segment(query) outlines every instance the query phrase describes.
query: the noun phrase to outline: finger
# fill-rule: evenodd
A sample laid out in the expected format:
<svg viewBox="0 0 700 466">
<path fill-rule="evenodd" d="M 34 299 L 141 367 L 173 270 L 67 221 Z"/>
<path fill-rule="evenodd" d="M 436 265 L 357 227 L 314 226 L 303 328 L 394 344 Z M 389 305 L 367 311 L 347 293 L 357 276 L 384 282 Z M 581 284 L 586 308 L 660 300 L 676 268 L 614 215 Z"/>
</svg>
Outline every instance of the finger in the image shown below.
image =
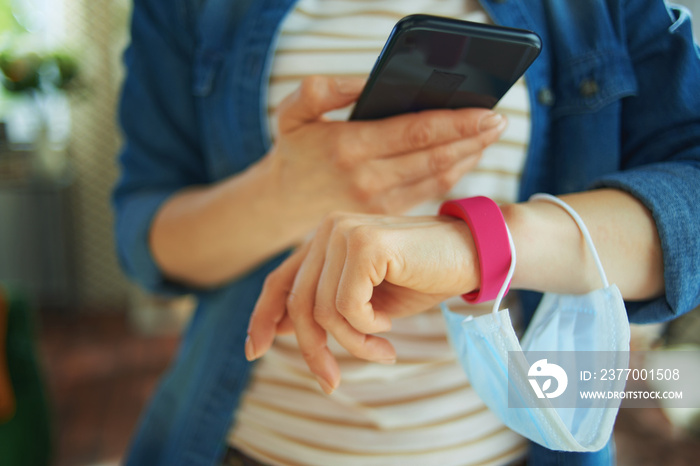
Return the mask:
<svg viewBox="0 0 700 466">
<path fill-rule="evenodd" d="M 356 357 L 367 360 L 384 363 L 394 363 L 396 358 L 396 353 L 392 345 L 385 339 L 361 332 L 352 327 L 338 311 L 336 307 L 337 290 L 346 259 L 345 230 L 332 235 L 326 253 L 326 258 L 317 288 L 314 315 L 316 322 L 333 335 L 337 342 Z M 369 315 L 373 322 L 364 322 L 363 328 L 368 332 L 388 331 L 391 326 L 391 322 L 384 314 L 378 319 L 373 315 Z M 338 225 L 338 229 L 343 230 L 342 225 Z"/>
<path fill-rule="evenodd" d="M 439 145 L 431 148 L 393 157 L 371 160 L 366 167 L 378 175 L 376 181 L 385 189 L 412 183 L 430 176 L 441 174 L 453 168 L 457 163 L 480 153 L 491 144 L 497 141 L 505 126 L 501 126 L 473 137 Z"/>
<path fill-rule="evenodd" d="M 351 354 L 359 359 L 386 364 L 392 364 L 396 362 L 396 352 L 393 346 L 387 339 L 357 331 L 342 315 L 334 311 L 330 318 L 326 321 L 333 330 L 329 330 L 338 343 L 346 349 Z"/>
<path fill-rule="evenodd" d="M 382 239 L 374 234 L 372 227 L 355 228 L 348 236 L 347 243 L 347 256 L 338 283 L 335 300 L 335 306 L 337 310 L 353 328 L 363 333 L 372 333 L 376 327 L 381 327 L 382 323 L 390 320 L 386 313 L 373 309 L 371 298 L 375 287 L 381 283 L 386 276 L 388 264 L 384 253 L 386 249 L 382 243 Z"/>
<path fill-rule="evenodd" d="M 327 333 L 314 319 L 313 311 L 317 286 L 325 257 L 325 247 L 328 235 L 332 227 L 332 221 L 327 220 L 322 223 L 298 272 L 287 300 L 287 308 L 289 316 L 293 324 L 298 344 L 302 355 L 310 370 L 316 377 L 323 390 L 327 393 L 331 393 L 338 385 L 340 381 L 340 370 L 337 362 L 327 346 Z"/>
<path fill-rule="evenodd" d="M 353 122 L 354 130 L 347 133 L 347 139 L 344 143 L 347 151 L 352 152 L 348 157 L 362 157 L 371 154 L 382 157 L 411 152 L 462 139 L 472 137 L 504 125 L 505 117 L 488 109 L 474 108 L 452 110 L 445 109 L 406 114 L 381 120 Z"/>
<path fill-rule="evenodd" d="M 318 120 L 322 115 L 332 110 L 345 107 L 357 99 L 362 90 L 365 80 L 359 78 L 343 77 L 311 76 L 304 79 L 299 88 L 280 103 L 279 110 L 279 129 L 281 133 L 293 130 L 309 122 Z"/>
<path fill-rule="evenodd" d="M 293 323 L 288 314 L 285 314 L 281 321 L 277 324 L 276 333 L 278 335 L 285 335 L 292 334 L 294 331 Z"/>
<path fill-rule="evenodd" d="M 302 356 L 310 370 L 315 376 L 323 391 L 328 394 L 332 393 L 339 384 L 341 375 L 337 361 L 331 352 L 327 345 L 327 335 L 325 330 L 314 321 L 312 311 L 290 314 L 297 340 Z"/>
<path fill-rule="evenodd" d="M 273 343 L 278 324 L 286 316 L 286 305 L 288 294 L 301 263 L 308 250 L 308 245 L 305 245 L 290 256 L 276 269 L 268 275 L 250 318 L 245 347 L 246 358 L 250 361 L 257 359 L 266 353 Z"/>
</svg>

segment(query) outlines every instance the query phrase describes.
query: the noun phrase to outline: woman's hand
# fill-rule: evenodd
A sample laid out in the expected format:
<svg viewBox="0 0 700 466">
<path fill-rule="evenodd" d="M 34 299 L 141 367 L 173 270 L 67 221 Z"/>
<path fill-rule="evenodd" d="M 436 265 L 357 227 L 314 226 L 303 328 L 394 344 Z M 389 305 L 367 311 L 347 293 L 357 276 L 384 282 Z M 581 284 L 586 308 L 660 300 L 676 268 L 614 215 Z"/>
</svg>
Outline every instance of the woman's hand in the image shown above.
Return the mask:
<svg viewBox="0 0 700 466">
<path fill-rule="evenodd" d="M 324 219 L 312 240 L 296 252 L 268 276 L 251 318 L 245 353 L 250 360 L 260 357 L 269 349 L 277 332 L 294 330 L 303 356 L 324 390 L 329 393 L 338 385 L 340 378 L 338 365 L 326 345 L 327 331 L 355 357 L 378 362 L 394 362 L 395 352 L 389 341 L 371 334 L 390 330 L 392 318 L 411 315 L 425 310 L 447 298 L 470 291 L 478 287 L 480 277 L 472 237 L 466 224 L 460 220 L 444 217 L 390 217 L 350 214 L 333 214 Z"/>
<path fill-rule="evenodd" d="M 485 109 L 439 110 L 410 114 L 374 121 L 328 121 L 323 115 L 329 111 L 347 106 L 356 100 L 363 86 L 363 80 L 315 77 L 306 79 L 298 90 L 283 101 L 279 108 L 279 131 L 274 145 L 266 156 L 242 172 L 216 183 L 183 189 L 166 201 L 155 216 L 150 233 L 150 246 L 157 264 L 171 280 L 201 287 L 219 286 L 250 270 L 272 256 L 300 243 L 329 212 L 341 210 L 366 213 L 400 213 L 417 204 L 446 193 L 460 177 L 476 165 L 484 148 L 497 140 L 506 123 L 503 117 Z"/>
<path fill-rule="evenodd" d="M 251 317 L 246 355 L 251 361 L 269 350 L 277 331 L 294 331 L 304 358 L 326 392 L 331 392 L 340 381 L 339 366 L 326 346 L 326 333 L 330 332 L 340 344 L 357 357 L 380 362 L 392 362 L 396 353 L 386 340 L 370 334 L 389 330 L 391 318 L 414 314 L 430 307 L 448 297 L 472 291 L 480 286 L 479 264 L 470 230 L 465 222 L 447 217 L 387 217 L 367 215 L 338 214 L 326 217 L 312 240 L 294 254 L 269 276 Z M 643 204 L 627 193 L 612 189 L 602 189 L 562 197 L 583 219 L 591 234 L 610 282 L 618 285 L 624 299 L 647 300 L 662 296 L 664 291 L 664 270 L 659 237 L 651 214 Z M 546 202 L 529 202 L 501 206 L 519 256 L 510 288 L 569 294 L 586 293 L 601 286 L 598 270 L 578 228 L 567 213 L 557 206 Z"/>
<path fill-rule="evenodd" d="M 484 148 L 496 141 L 506 124 L 505 117 L 486 109 L 442 110 L 408 114 L 376 121 L 328 121 L 323 115 L 329 111 L 347 106 L 357 99 L 365 81 L 359 79 L 335 78 L 316 76 L 305 79 L 299 89 L 280 103 L 277 140 L 267 157 L 277 177 L 281 202 L 295 206 L 299 211 L 310 210 L 316 214 L 315 224 L 328 212 L 341 210 L 354 212 L 398 214 L 417 204 L 445 193 L 467 172 L 477 164 Z"/>
</svg>

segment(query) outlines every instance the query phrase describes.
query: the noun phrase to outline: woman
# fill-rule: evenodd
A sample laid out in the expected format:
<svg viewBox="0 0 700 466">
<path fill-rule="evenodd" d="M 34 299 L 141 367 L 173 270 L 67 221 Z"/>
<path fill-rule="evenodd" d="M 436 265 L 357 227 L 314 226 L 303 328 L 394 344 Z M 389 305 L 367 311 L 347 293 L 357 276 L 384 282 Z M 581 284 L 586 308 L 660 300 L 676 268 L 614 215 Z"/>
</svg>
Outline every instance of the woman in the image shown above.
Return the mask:
<svg viewBox="0 0 700 466">
<path fill-rule="evenodd" d="M 256 412 L 266 393 L 265 376 L 299 374 L 300 353 L 288 360 L 282 344 L 276 358 L 255 365 L 256 383 L 247 385 L 252 370 L 242 354 L 248 319 L 266 275 L 281 262 L 277 254 L 301 242 L 330 210 L 396 214 L 442 193 L 476 165 L 483 147 L 492 147 L 504 130 L 503 119 L 487 111 L 471 109 L 403 116 L 372 124 L 329 122 L 321 115 L 353 102 L 362 86 L 354 79 L 311 78 L 279 108 L 279 133 L 270 141 L 264 115 L 267 104 L 276 108 L 291 79 L 325 60 L 284 60 L 311 44 L 316 54 L 341 49 L 336 28 L 355 30 L 364 50 L 375 57 L 388 31 L 377 32 L 367 17 L 340 10 L 351 23 L 336 24 L 323 2 L 261 1 L 244 8 L 243 3 L 182 1 L 178 3 L 146 0 L 136 3 L 121 110 L 126 142 L 121 158 L 123 174 L 115 193 L 119 254 L 127 272 L 147 288 L 165 293 L 197 292 L 199 305 L 173 366 L 161 384 L 135 438 L 129 460 L 132 464 L 217 464 L 228 442 L 264 462 L 310 462 L 314 446 L 304 457 L 278 458 L 281 452 L 290 451 L 288 430 L 268 437 L 287 442 L 253 447 L 250 438 L 274 426 L 288 405 Z M 533 192 L 579 192 L 597 185 L 611 190 L 579 194 L 574 204 L 591 225 L 600 214 L 600 226 L 619 219 L 596 244 L 611 252 L 606 267 L 629 285 L 626 298 L 643 300 L 627 306 L 632 321 L 665 321 L 698 305 L 695 259 L 699 144 L 697 95 L 691 92 L 700 72 L 688 19 L 660 1 L 605 2 L 404 2 L 357 2 L 376 19 L 388 11 L 389 25 L 406 13 L 424 12 L 464 17 L 485 12 L 493 22 L 538 31 L 545 45 L 541 55 L 526 75 L 527 89 L 513 105 L 503 142 L 506 165 L 528 148 L 523 170 L 508 164 L 511 184 L 471 178 L 456 195 L 486 194 L 504 201 L 524 200 Z M 484 461 L 503 462 L 523 455 L 522 442 L 492 423 L 487 431 L 501 439 L 489 446 L 488 437 L 447 430 L 455 437 L 445 444 L 422 444 L 409 454 L 430 465 L 429 452 L 460 447 L 459 440 L 473 438 Z M 610 446 L 595 454 L 566 454 L 532 446 L 529 459 L 536 465 L 563 459 L 570 464 L 607 464 L 613 460 Z M 650 254 L 639 267 L 629 267 L 628 254 L 617 260 L 617 246 L 630 236 Z M 557 264 L 562 252 L 581 251 L 565 232 L 557 250 L 542 264 Z M 377 423 L 395 427 L 405 420 L 405 408 L 393 419 L 383 409 Z M 417 361 L 421 369 L 436 370 L 445 354 L 439 346 L 431 361 Z M 466 425 L 480 425 L 471 415 L 480 410 L 475 403 L 458 411 Z M 349 416 L 336 395 L 327 406 L 337 420 Z M 368 64 L 344 58 L 347 75 L 370 70 Z M 547 290 L 551 283 L 544 274 L 538 283 L 521 283 L 524 288 Z M 538 297 L 522 296 L 525 322 Z M 410 352 L 421 335 L 414 328 L 405 329 Z M 358 459 L 355 444 L 335 456 Z M 428 399 L 443 403 L 439 387 L 431 386 Z M 292 422 L 305 440 L 314 427 Z M 405 447 L 398 441 L 387 454 L 400 458 Z M 370 387 L 373 379 L 356 372 L 361 387 Z M 332 440 L 322 438 L 316 451 L 328 450 Z M 244 391 L 245 396 L 232 430 L 232 417 Z M 255 423 L 259 412 L 270 414 L 272 421 Z M 406 385 L 399 374 L 389 390 Z M 310 414 L 302 407 L 292 414 L 295 419 Z M 479 459 L 457 455 L 456 464 Z M 467 394 L 470 387 L 452 386 L 457 392 Z M 324 37 L 323 45 L 313 45 L 313 37 Z M 474 176 L 488 175 L 489 169 L 475 170 Z M 585 208 L 602 201 L 604 209 Z M 485 153 L 482 165 L 496 158 Z M 351 427 L 368 425 L 365 417 Z M 336 381 L 325 380 L 329 392 Z"/>
</svg>

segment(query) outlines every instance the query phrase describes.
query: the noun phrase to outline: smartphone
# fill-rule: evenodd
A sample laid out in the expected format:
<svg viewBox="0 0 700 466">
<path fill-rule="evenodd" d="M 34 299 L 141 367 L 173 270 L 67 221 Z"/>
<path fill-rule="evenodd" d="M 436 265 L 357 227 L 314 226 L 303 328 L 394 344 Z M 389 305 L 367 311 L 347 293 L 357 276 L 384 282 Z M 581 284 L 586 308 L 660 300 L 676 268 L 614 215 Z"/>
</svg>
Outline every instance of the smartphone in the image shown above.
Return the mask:
<svg viewBox="0 0 700 466">
<path fill-rule="evenodd" d="M 351 115 L 350 120 L 370 120 L 429 109 L 475 107 L 492 108 L 519 78 L 538 56 L 541 49 L 541 40 L 537 34 L 530 31 L 427 15 L 418 14 L 405 17 L 396 24 L 374 66 Z"/>
</svg>

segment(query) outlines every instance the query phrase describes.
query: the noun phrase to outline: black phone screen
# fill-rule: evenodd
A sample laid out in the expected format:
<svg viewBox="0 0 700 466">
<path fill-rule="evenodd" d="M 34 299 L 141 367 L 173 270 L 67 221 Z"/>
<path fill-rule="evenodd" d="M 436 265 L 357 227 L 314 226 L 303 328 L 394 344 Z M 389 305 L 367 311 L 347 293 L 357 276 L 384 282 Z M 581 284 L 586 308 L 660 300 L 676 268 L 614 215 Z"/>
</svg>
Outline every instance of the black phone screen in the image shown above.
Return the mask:
<svg viewBox="0 0 700 466">
<path fill-rule="evenodd" d="M 350 119 L 369 120 L 428 109 L 474 107 L 492 108 L 525 71 L 540 52 L 539 38 L 532 32 L 424 15 L 415 15 L 402 19 L 394 29 L 376 63 L 363 92 Z"/>
</svg>

